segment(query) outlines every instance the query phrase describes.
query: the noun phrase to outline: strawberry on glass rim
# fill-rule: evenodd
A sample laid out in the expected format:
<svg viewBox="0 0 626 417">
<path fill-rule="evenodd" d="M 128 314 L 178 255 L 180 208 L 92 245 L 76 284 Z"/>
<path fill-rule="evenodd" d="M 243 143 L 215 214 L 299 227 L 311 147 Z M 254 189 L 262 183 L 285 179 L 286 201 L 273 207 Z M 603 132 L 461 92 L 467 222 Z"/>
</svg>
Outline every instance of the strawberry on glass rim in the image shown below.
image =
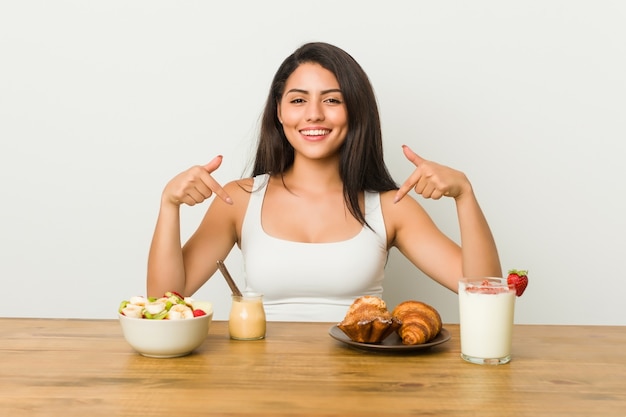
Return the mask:
<svg viewBox="0 0 626 417">
<path fill-rule="evenodd" d="M 516 296 L 519 297 L 523 294 L 528 284 L 528 270 L 519 270 L 513 269 L 508 271 L 507 281 L 509 285 L 516 289 Z"/>
</svg>

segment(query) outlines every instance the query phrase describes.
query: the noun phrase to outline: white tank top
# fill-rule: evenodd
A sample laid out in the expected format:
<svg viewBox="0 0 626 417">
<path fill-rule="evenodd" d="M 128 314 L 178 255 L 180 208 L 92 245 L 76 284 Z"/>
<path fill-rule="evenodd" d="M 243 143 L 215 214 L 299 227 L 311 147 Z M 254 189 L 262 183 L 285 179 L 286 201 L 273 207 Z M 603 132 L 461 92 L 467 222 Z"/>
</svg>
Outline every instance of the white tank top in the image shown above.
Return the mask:
<svg viewBox="0 0 626 417">
<path fill-rule="evenodd" d="M 385 227 L 378 193 L 365 192 L 365 219 L 374 231 L 365 226 L 355 237 L 343 241 L 328 243 L 306 243 L 277 239 L 264 232 L 261 222 L 261 210 L 269 178 L 268 174 L 254 177 L 254 186 L 242 226 L 241 250 L 243 257 L 247 290 L 262 293 L 264 298 L 267 321 L 311 321 L 338 322 L 342 320 L 353 301 L 363 295 L 382 296 L 383 289 L 384 269 L 388 256 Z"/>
</svg>

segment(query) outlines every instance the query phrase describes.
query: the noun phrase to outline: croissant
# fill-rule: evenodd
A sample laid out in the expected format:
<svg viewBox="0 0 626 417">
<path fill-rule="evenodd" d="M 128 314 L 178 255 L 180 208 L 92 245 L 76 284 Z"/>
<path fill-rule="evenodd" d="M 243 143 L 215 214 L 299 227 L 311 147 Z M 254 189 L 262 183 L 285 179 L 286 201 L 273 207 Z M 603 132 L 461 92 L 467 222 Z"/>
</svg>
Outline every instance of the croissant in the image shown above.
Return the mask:
<svg viewBox="0 0 626 417">
<path fill-rule="evenodd" d="M 410 345 L 423 344 L 433 339 L 441 331 L 442 325 L 441 317 L 436 309 L 425 303 L 417 301 L 409 300 L 398 304 L 392 312 L 393 316 L 403 322 L 397 331 L 404 345 Z"/>
<path fill-rule="evenodd" d="M 400 322 L 388 310 L 385 302 L 380 298 L 373 296 L 363 296 L 356 299 L 349 308 L 347 313 L 342 322 L 338 323 L 337 327 L 343 331 L 352 341 L 363 343 L 377 343 L 383 340 L 400 327 Z"/>
</svg>

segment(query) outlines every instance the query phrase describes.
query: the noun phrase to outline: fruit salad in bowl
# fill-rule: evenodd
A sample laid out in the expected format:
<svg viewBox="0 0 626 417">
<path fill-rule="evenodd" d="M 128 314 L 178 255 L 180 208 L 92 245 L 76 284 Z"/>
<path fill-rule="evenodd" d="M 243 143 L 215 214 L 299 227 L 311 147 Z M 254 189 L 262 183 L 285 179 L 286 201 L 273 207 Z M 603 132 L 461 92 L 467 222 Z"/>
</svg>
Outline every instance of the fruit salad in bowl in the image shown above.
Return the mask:
<svg viewBox="0 0 626 417">
<path fill-rule="evenodd" d="M 202 316 L 212 312 L 212 307 L 211 303 L 198 301 L 188 297 L 184 297 L 175 292 L 167 292 L 160 298 L 151 297 L 135 296 L 121 302 L 118 311 L 122 315 L 133 318 L 141 318 L 155 320 L 160 320 L 167 319 L 172 320 L 185 319 Z"/>
<path fill-rule="evenodd" d="M 135 296 L 121 302 L 118 308 L 118 316 L 124 337 L 131 347 L 143 356 L 162 358 L 180 357 L 189 354 L 203 343 L 207 337 L 213 314 L 212 303 L 205 301 L 199 301 L 188 297 L 184 297 L 175 292 L 167 292 L 160 298 L 151 297 Z"/>
</svg>

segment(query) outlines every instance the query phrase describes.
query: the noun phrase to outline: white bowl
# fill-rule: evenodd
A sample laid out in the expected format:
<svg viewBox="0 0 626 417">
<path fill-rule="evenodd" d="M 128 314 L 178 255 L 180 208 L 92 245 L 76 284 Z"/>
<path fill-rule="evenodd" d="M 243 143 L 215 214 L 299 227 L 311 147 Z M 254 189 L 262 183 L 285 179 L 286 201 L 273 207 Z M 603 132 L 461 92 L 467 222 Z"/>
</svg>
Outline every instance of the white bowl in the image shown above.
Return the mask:
<svg viewBox="0 0 626 417">
<path fill-rule="evenodd" d="M 123 335 L 130 346 L 143 356 L 158 358 L 170 358 L 188 355 L 206 340 L 214 312 L 210 311 L 206 315 L 192 318 L 175 320 L 154 320 L 139 318 L 130 318 L 118 313 Z"/>
</svg>

